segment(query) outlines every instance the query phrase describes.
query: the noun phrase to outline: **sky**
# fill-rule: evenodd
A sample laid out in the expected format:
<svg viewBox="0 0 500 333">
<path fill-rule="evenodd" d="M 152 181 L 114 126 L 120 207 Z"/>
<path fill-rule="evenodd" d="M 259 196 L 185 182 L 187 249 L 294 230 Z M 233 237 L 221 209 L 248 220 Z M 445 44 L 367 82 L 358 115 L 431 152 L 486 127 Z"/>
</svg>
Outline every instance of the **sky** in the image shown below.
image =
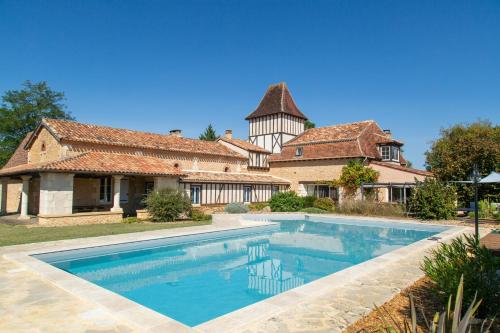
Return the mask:
<svg viewBox="0 0 500 333">
<path fill-rule="evenodd" d="M 425 152 L 439 135 L 439 130 L 455 124 L 487 119 L 498 125 L 500 118 L 500 1 L 446 1 L 372 1 L 344 0 L 278 1 L 274 0 L 220 1 L 130 1 L 92 0 L 50 1 L 0 0 L 0 94 L 11 89 L 19 89 L 25 80 L 46 81 L 52 89 L 65 92 L 67 108 L 77 120 L 82 122 L 163 133 L 175 128 L 182 129 L 184 136 L 197 137 L 210 122 L 220 135 L 227 129 L 233 129 L 235 137 L 247 139 L 248 130 L 244 117 L 254 110 L 270 84 L 285 81 L 301 111 L 319 126 L 373 119 L 404 143 L 405 157 L 420 169 L 425 163 Z"/>
</svg>

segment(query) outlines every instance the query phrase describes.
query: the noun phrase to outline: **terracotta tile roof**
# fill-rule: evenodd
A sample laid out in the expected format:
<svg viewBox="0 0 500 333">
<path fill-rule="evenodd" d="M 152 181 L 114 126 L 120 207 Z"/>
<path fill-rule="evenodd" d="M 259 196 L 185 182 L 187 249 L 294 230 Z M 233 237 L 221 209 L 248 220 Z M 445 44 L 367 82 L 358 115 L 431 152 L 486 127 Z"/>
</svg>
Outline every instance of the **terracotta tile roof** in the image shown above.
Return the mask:
<svg viewBox="0 0 500 333">
<path fill-rule="evenodd" d="M 290 182 L 284 179 L 264 174 L 236 173 L 211 172 L 207 171 L 184 171 L 188 175 L 181 178 L 183 182 L 222 183 L 250 183 L 277 184 L 290 184 Z"/>
<path fill-rule="evenodd" d="M 353 140 L 359 137 L 363 131 L 367 129 L 371 125 L 375 123 L 373 120 L 368 120 L 359 122 L 314 128 L 309 129 L 300 135 L 286 143 L 285 146 L 309 144 L 324 142 L 331 142 Z"/>
<path fill-rule="evenodd" d="M 290 93 L 286 84 L 283 82 L 278 84 L 272 85 L 269 87 L 260 103 L 255 111 L 254 111 L 245 118 L 247 120 L 258 117 L 282 113 L 289 114 L 302 119 L 307 120 L 307 118 L 297 107 Z"/>
<path fill-rule="evenodd" d="M 24 148 L 25 146 L 32 134 L 32 132 L 29 132 L 24 139 L 23 139 L 18 147 L 7 163 L 4 166 L 4 168 L 9 168 L 28 163 L 28 152 L 29 151 Z"/>
<path fill-rule="evenodd" d="M 347 158 L 360 158 L 379 159 L 381 158 L 378 148 L 379 143 L 395 143 L 402 146 L 402 142 L 392 139 L 389 135 L 385 134 L 375 121 L 371 120 L 358 122 L 310 129 L 285 144 L 280 154 L 274 154 L 270 156 L 269 162 L 286 161 L 307 160 L 324 159 Z M 302 156 L 295 156 L 295 152 L 298 147 L 302 147 L 303 152 Z M 404 160 L 400 154 L 401 160 Z"/>
<path fill-rule="evenodd" d="M 84 124 L 71 121 L 48 119 L 44 119 L 41 126 L 46 126 L 51 133 L 59 140 L 64 141 L 89 143 L 118 146 L 137 148 L 143 148 L 167 151 L 182 152 L 221 156 L 245 159 L 245 157 L 216 142 L 206 141 L 179 137 L 175 135 L 165 135 L 96 125 Z"/>
<path fill-rule="evenodd" d="M 255 152 L 259 152 L 267 154 L 271 154 L 271 152 L 261 147 L 240 139 L 230 139 L 223 137 L 222 137 L 218 140 L 224 141 L 245 150 Z"/>
<path fill-rule="evenodd" d="M 425 176 L 433 176 L 433 173 L 428 171 L 410 168 L 396 164 L 378 161 L 370 161 L 370 164 L 373 164 L 382 166 L 398 170 L 415 174 Z"/>
<path fill-rule="evenodd" d="M 59 172 L 87 173 L 108 174 L 141 175 L 152 175 L 156 176 L 175 175 L 183 175 L 182 171 L 172 166 L 170 161 L 164 159 L 148 156 L 142 156 L 123 154 L 100 152 L 88 152 L 80 155 L 62 160 L 43 163 L 19 165 L 11 168 L 5 168 L 0 170 L 0 175 L 12 175 L 25 173 L 46 171 Z"/>
</svg>

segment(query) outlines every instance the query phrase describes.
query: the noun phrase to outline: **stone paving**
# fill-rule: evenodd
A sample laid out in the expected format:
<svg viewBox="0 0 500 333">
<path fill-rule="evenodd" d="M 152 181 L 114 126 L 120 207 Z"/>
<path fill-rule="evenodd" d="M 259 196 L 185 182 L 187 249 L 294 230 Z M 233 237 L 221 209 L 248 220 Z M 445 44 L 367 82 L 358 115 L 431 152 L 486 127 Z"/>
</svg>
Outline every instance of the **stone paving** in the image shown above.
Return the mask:
<svg viewBox="0 0 500 333">
<path fill-rule="evenodd" d="M 374 303 L 380 304 L 390 299 L 402 289 L 422 276 L 418 264 L 428 249 L 438 243 L 428 240 L 424 240 L 361 264 L 231 313 L 190 329 L 182 330 L 188 332 L 231 332 L 235 333 L 294 332 L 340 332 L 372 309 Z M 82 332 L 89 333 L 134 332 L 181 332 L 162 322 L 163 316 L 152 316 L 148 313 L 120 311 L 127 316 L 120 316 L 95 302 L 90 294 L 68 292 L 75 285 L 81 285 L 67 278 L 64 284 L 51 283 L 26 266 L 16 264 L 12 259 L 23 253 L 51 251 L 56 247 L 60 249 L 99 245 L 228 229 L 249 226 L 233 221 L 222 226 L 217 222 L 212 225 L 186 228 L 152 231 L 148 232 L 13 246 L 0 248 L 0 332 L 34 332 Z M 448 238 L 463 232 L 471 232 L 470 228 L 457 227 L 445 233 Z M 114 297 L 108 297 L 107 302 L 112 303 Z"/>
</svg>

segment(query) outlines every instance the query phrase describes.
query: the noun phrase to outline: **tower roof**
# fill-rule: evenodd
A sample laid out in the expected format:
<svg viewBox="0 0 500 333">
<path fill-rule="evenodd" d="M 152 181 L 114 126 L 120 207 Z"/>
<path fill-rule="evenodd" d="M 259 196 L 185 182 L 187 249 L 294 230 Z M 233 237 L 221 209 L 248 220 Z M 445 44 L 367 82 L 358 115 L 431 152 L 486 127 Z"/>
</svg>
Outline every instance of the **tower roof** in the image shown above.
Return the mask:
<svg viewBox="0 0 500 333">
<path fill-rule="evenodd" d="M 307 118 L 297 107 L 291 95 L 285 82 L 276 84 L 269 87 L 260 103 L 255 111 L 254 111 L 245 118 L 247 120 L 254 118 L 276 114 L 283 113 L 307 120 Z"/>
</svg>

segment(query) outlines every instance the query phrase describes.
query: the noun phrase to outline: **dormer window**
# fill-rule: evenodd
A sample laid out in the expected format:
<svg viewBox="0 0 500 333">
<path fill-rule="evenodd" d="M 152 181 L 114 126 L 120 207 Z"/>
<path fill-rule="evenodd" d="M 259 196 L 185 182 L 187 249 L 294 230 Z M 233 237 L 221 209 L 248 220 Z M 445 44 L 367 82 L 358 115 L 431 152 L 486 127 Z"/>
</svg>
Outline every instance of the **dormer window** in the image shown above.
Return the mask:
<svg viewBox="0 0 500 333">
<path fill-rule="evenodd" d="M 400 158 L 400 147 L 393 145 L 394 146 L 386 145 L 380 147 L 380 151 L 381 157 L 383 161 L 394 161 L 399 162 Z"/>
<path fill-rule="evenodd" d="M 297 149 L 296 147 L 295 155 L 296 157 L 300 157 L 303 156 L 303 147 L 298 147 Z"/>
</svg>

